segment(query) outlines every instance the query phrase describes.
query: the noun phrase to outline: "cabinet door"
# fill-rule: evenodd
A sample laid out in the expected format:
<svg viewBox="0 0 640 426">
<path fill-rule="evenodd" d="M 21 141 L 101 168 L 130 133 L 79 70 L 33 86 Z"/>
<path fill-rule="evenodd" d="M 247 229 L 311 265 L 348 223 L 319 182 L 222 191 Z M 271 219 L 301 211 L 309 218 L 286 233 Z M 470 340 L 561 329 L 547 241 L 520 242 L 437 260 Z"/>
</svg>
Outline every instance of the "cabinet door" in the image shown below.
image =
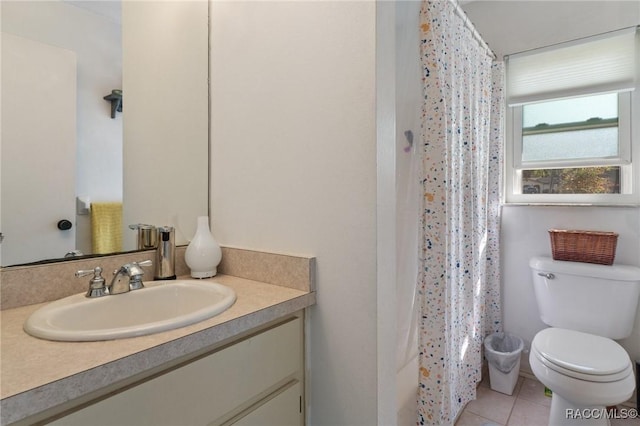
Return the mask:
<svg viewBox="0 0 640 426">
<path fill-rule="evenodd" d="M 260 406 L 262 400 L 276 401 L 269 399 L 288 383 L 303 380 L 302 347 L 302 319 L 296 318 L 209 355 L 75 412 L 52 423 L 56 425 L 100 426 L 112 425 L 161 426 L 222 424 L 255 406 Z M 293 405 L 299 412 L 299 401 Z M 274 410 L 272 417 L 277 416 Z M 298 393 L 298 401 L 302 393 Z"/>
<path fill-rule="evenodd" d="M 253 411 L 233 424 L 235 426 L 301 426 L 304 422 L 301 404 L 302 384 L 298 381 L 297 383 Z"/>
</svg>

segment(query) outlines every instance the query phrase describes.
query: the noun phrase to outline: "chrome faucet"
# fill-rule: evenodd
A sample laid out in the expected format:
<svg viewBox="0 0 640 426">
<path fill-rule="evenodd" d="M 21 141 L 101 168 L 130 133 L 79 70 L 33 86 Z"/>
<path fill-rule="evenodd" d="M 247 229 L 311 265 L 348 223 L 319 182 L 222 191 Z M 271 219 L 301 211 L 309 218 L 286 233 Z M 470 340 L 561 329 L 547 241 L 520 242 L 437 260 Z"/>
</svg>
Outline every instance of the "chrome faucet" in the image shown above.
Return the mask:
<svg viewBox="0 0 640 426">
<path fill-rule="evenodd" d="M 144 286 L 142 279 L 144 272 L 141 266 L 152 266 L 152 260 L 144 260 L 146 261 L 128 263 L 120 267 L 118 270 L 114 271 L 114 276 L 111 282 L 107 287 L 108 294 L 113 295 L 127 292 L 143 288 Z"/>
</svg>

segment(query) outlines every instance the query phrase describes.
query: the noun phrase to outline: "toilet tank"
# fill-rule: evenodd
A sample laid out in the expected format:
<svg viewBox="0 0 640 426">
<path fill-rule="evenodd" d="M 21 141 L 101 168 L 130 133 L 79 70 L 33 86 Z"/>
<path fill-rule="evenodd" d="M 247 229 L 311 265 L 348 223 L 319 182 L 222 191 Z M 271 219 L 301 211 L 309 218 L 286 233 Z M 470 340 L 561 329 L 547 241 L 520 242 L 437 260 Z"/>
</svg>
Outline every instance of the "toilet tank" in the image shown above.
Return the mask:
<svg viewBox="0 0 640 426">
<path fill-rule="evenodd" d="M 534 289 L 541 319 L 546 325 L 590 333 L 613 339 L 620 339 L 628 337 L 632 331 L 640 297 L 640 268 L 623 265 L 600 265 L 575 262 L 557 261 L 547 257 L 534 257 L 528 262 L 532 272 Z"/>
</svg>

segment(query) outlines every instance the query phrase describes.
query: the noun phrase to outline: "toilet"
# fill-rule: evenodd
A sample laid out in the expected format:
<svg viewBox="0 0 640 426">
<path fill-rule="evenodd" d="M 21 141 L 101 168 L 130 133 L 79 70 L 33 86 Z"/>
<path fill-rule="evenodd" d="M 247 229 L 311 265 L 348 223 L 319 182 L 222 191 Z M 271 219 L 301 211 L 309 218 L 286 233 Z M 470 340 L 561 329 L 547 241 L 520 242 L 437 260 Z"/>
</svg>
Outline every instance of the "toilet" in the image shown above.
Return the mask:
<svg viewBox="0 0 640 426">
<path fill-rule="evenodd" d="M 640 298 L 640 268 L 623 265 L 600 265 L 585 263 L 558 261 L 545 257 L 534 257 L 528 262 L 532 272 L 534 289 L 541 320 L 550 327 L 538 332 L 532 341 L 529 360 L 534 375 L 553 392 L 549 425 L 569 425 L 602 426 L 611 424 L 605 414 L 606 407 L 622 403 L 632 396 L 635 386 L 635 380 L 632 363 L 626 350 L 613 340 L 627 338 L 632 332 Z"/>
</svg>

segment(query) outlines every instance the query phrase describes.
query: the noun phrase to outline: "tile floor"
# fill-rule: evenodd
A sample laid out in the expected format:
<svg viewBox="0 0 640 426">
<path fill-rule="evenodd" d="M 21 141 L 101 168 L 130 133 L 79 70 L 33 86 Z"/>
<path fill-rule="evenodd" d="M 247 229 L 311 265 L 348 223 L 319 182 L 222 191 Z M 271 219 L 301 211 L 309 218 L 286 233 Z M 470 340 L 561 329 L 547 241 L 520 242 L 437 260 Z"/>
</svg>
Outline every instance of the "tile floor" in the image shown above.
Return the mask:
<svg viewBox="0 0 640 426">
<path fill-rule="evenodd" d="M 477 399 L 468 403 L 455 425 L 457 426 L 548 426 L 549 411 L 552 398 L 544 396 L 544 387 L 539 381 L 530 378 L 520 377 L 513 394 L 509 396 L 490 389 L 488 379 L 483 380 L 477 390 Z M 640 426 L 640 419 L 614 420 L 610 421 L 612 426 Z"/>
</svg>

